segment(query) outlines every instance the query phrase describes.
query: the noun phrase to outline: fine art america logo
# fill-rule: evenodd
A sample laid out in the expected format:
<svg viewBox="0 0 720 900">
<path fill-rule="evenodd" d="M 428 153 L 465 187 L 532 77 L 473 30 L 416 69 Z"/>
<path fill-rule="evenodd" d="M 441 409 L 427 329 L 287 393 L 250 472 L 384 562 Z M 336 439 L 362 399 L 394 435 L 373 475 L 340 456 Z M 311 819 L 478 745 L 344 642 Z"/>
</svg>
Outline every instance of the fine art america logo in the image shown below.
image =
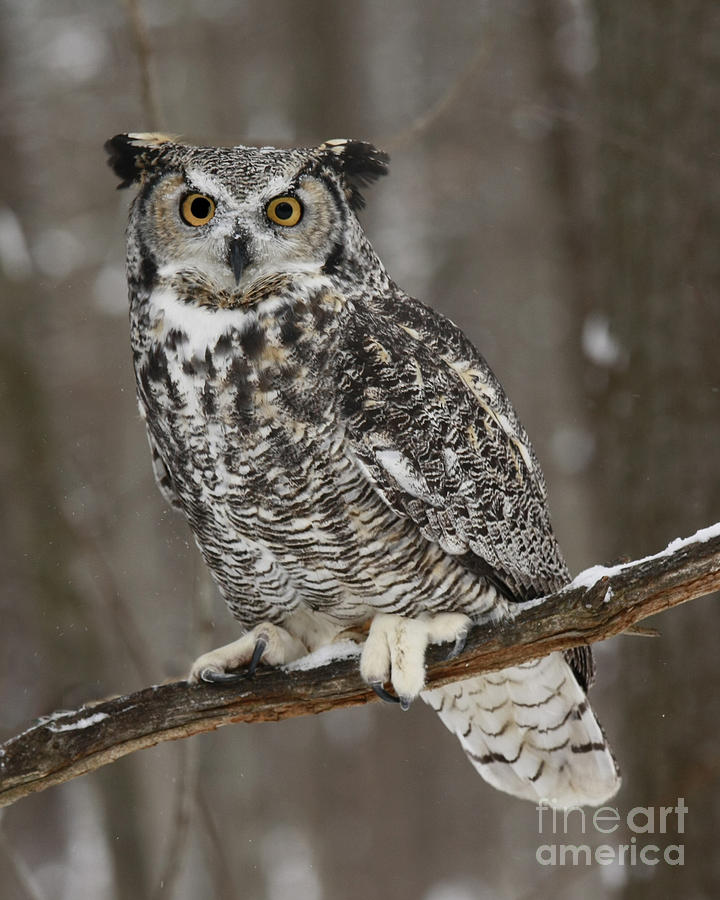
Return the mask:
<svg viewBox="0 0 720 900">
<path fill-rule="evenodd" d="M 678 798 L 676 806 L 634 807 L 623 815 L 618 808 L 605 806 L 590 812 L 578 806 L 559 811 L 542 802 L 535 808 L 538 812 L 538 830 L 547 842 L 539 845 L 536 852 L 536 861 L 543 866 L 588 866 L 592 864 L 628 866 L 654 866 L 662 863 L 672 866 L 684 866 L 684 843 L 671 842 L 684 833 L 685 824 L 684 819 L 688 809 L 683 798 Z M 578 830 L 581 834 L 614 835 L 613 843 L 567 843 L 568 830 Z"/>
</svg>

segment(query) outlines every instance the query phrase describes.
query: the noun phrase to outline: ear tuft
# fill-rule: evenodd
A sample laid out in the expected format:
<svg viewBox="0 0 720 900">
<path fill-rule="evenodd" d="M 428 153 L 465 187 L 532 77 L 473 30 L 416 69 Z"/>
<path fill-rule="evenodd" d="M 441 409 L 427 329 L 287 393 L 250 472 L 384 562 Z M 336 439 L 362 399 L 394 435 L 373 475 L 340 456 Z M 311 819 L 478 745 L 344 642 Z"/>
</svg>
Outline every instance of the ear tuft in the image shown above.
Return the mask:
<svg viewBox="0 0 720 900">
<path fill-rule="evenodd" d="M 388 173 L 389 155 L 367 142 L 345 139 L 333 139 L 323 143 L 319 149 L 325 153 L 328 160 L 344 179 L 347 197 L 351 207 L 356 210 L 364 208 L 365 202 L 359 187 L 371 184 L 381 176 Z"/>
<path fill-rule="evenodd" d="M 156 133 L 131 133 L 116 135 L 105 143 L 104 148 L 109 155 L 108 164 L 121 180 L 118 189 L 129 187 L 133 183 L 139 181 L 146 170 L 155 164 L 163 151 L 175 140 L 174 136 Z"/>
</svg>

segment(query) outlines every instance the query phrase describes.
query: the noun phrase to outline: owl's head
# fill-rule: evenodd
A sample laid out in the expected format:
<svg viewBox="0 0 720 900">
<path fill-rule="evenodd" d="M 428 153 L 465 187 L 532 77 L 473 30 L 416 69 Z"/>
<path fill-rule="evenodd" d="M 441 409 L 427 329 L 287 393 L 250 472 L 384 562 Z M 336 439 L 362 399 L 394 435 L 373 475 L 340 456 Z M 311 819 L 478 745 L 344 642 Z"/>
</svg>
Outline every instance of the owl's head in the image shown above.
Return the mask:
<svg viewBox="0 0 720 900">
<path fill-rule="evenodd" d="M 346 140 L 330 140 L 316 148 L 286 149 L 244 147 L 220 148 L 188 146 L 160 134 L 118 134 L 106 143 L 110 165 L 121 180 L 121 188 L 137 183 L 140 188 L 131 213 L 130 232 L 147 270 L 160 275 L 193 270 L 220 289 L 241 289 L 258 279 L 281 272 L 305 271 L 332 274 L 351 264 L 354 253 L 368 251 L 354 212 L 364 205 L 360 188 L 386 173 L 388 156 L 368 143 Z"/>
</svg>

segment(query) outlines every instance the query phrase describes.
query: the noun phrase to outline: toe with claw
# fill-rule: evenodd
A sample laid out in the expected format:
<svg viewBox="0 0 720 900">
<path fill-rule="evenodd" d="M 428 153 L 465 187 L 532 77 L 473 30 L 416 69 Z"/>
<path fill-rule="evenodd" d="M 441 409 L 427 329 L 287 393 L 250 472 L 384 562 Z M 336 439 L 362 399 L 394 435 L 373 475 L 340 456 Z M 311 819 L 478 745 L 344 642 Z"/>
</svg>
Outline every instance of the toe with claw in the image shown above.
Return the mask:
<svg viewBox="0 0 720 900">
<path fill-rule="evenodd" d="M 233 684 L 244 680 L 246 676 L 246 672 L 233 672 L 219 671 L 208 666 L 202 669 L 195 680 L 207 683 L 220 684 Z"/>
<path fill-rule="evenodd" d="M 398 703 L 405 711 L 425 686 L 425 655 L 428 644 L 452 642 L 451 658 L 463 650 L 470 620 L 466 615 L 457 613 L 444 613 L 433 616 L 429 615 L 414 619 L 392 614 L 378 614 L 372 621 L 359 664 L 364 679 L 383 700 Z M 388 693 L 384 686 L 389 680 L 397 696 Z"/>
<path fill-rule="evenodd" d="M 454 659 L 460 655 L 465 648 L 469 629 L 465 628 L 457 635 L 453 646 L 447 656 L 447 661 Z"/>
<path fill-rule="evenodd" d="M 283 628 L 270 623 L 262 623 L 237 640 L 200 656 L 193 664 L 188 679 L 190 683 L 205 682 L 220 684 L 230 684 L 239 682 L 253 676 L 261 662 L 271 665 L 281 665 L 299 658 L 307 653 L 307 649 L 303 643 Z M 247 669 L 238 671 L 246 663 Z"/>
<path fill-rule="evenodd" d="M 267 636 L 263 634 L 258 634 L 252 654 L 247 669 L 238 671 L 227 671 L 208 666 L 202 669 L 199 674 L 199 679 L 204 682 L 219 684 L 233 684 L 253 677 L 264 653 L 268 645 L 268 641 Z"/>
<path fill-rule="evenodd" d="M 369 685 L 380 699 L 386 702 L 396 704 L 401 702 L 399 698 L 389 693 L 380 682 L 374 682 Z"/>
</svg>

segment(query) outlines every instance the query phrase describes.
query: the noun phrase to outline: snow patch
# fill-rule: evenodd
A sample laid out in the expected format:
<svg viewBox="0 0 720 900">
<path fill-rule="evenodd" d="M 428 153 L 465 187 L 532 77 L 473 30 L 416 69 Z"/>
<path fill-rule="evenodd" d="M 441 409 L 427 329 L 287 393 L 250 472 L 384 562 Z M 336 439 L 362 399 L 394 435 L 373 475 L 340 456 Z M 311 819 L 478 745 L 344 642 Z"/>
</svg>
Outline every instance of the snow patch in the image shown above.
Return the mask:
<svg viewBox="0 0 720 900">
<path fill-rule="evenodd" d="M 583 571 L 567 586 L 567 590 L 581 587 L 590 588 L 604 577 L 609 577 L 618 573 L 625 567 L 625 563 L 612 567 L 608 567 L 601 565 L 595 565 Z"/>
<path fill-rule="evenodd" d="M 546 602 L 549 595 L 545 595 L 526 601 L 514 602 L 510 605 L 506 604 L 507 608 L 504 612 L 505 616 L 510 619 L 516 618 L 519 615 L 526 610 L 539 606 Z"/>
<path fill-rule="evenodd" d="M 663 553 L 657 555 L 669 555 L 677 550 L 695 543 L 704 543 L 716 537 L 720 536 L 720 522 L 699 530 L 693 535 L 687 538 L 677 538 L 671 542 Z"/>
<path fill-rule="evenodd" d="M 703 543 L 720 536 L 720 522 L 713 525 L 700 529 L 691 536 L 684 538 L 677 538 L 670 542 L 665 549 L 655 554 L 613 566 L 595 565 L 579 573 L 574 580 L 564 587 L 562 591 L 569 591 L 579 588 L 591 589 L 598 581 L 604 578 L 610 578 L 629 568 L 672 555 L 679 550 L 697 543 Z M 543 604 L 547 599 L 547 595 L 530 600 L 511 604 L 506 616 L 511 619 L 521 614 L 526 610 Z M 610 603 L 613 597 L 613 590 L 609 585 L 603 599 L 603 603 Z"/>
<path fill-rule="evenodd" d="M 29 276 L 32 271 L 32 263 L 23 230 L 19 220 L 14 211 L 8 207 L 0 207 L 0 267 L 11 279 L 19 280 Z"/>
<path fill-rule="evenodd" d="M 698 543 L 703 543 L 720 536 L 720 522 L 699 530 L 694 534 L 686 538 L 678 538 L 671 541 L 663 551 L 629 562 L 610 567 L 598 565 L 589 568 L 580 573 L 564 590 L 570 590 L 581 587 L 589 588 L 596 584 L 599 580 L 605 577 L 613 577 L 626 569 L 671 555 L 679 550 Z M 604 602 L 610 602 L 607 594 Z"/>
<path fill-rule="evenodd" d="M 606 316 L 600 313 L 593 313 L 584 321 L 582 333 L 582 347 L 585 354 L 596 365 L 610 368 L 616 366 L 621 361 L 622 349 L 618 342 L 611 333 L 609 321 Z"/>
<path fill-rule="evenodd" d="M 45 723 L 46 727 L 54 733 L 85 729 L 105 719 L 109 718 L 109 714 L 105 713 L 95 713 L 95 714 L 82 718 L 66 724 L 60 724 L 52 720 Z"/>
<path fill-rule="evenodd" d="M 361 655 L 361 646 L 354 641 L 348 639 L 326 645 L 284 666 L 284 671 L 306 671 L 325 666 L 337 661 Z"/>
</svg>

